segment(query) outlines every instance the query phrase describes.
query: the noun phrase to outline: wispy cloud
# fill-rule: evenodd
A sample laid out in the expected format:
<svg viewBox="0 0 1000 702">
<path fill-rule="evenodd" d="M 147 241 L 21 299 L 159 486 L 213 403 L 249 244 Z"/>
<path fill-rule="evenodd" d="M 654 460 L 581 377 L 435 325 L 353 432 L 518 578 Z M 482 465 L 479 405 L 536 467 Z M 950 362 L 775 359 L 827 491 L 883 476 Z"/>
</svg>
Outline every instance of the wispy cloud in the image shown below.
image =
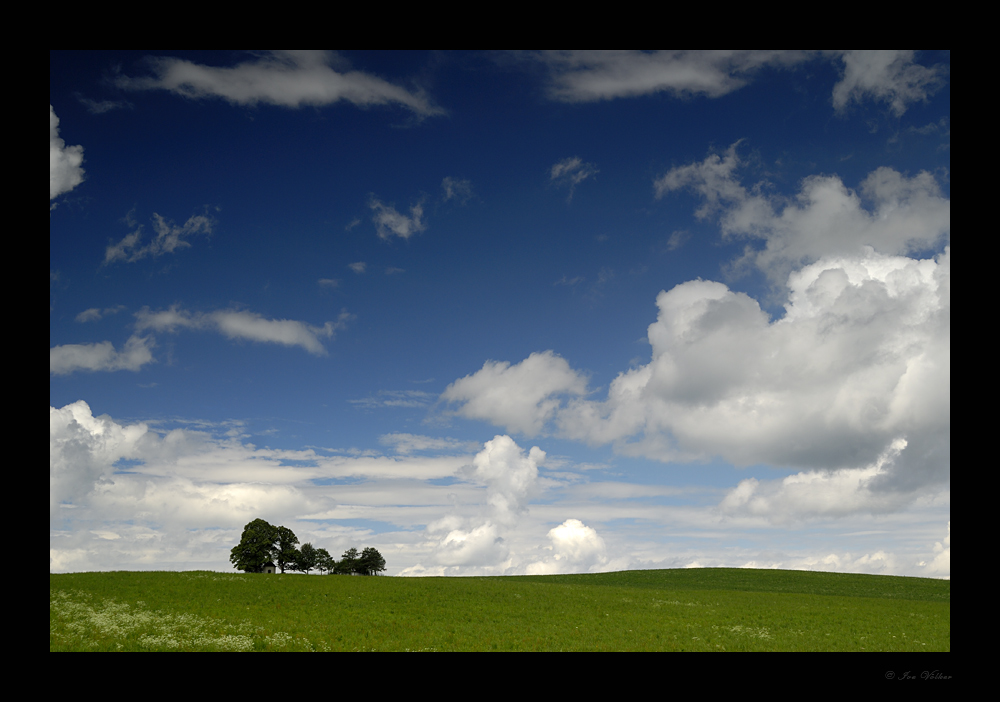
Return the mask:
<svg viewBox="0 0 1000 702">
<path fill-rule="evenodd" d="M 571 201 L 575 190 L 576 186 L 600 172 L 593 163 L 584 163 L 580 157 L 569 157 L 553 165 L 550 170 L 550 181 L 560 187 L 568 187 L 569 191 L 567 202 Z"/>
<path fill-rule="evenodd" d="M 376 227 L 376 233 L 382 239 L 390 239 L 394 236 L 407 239 L 415 234 L 427 230 L 427 225 L 422 221 L 423 213 L 423 207 L 421 202 L 414 204 L 410 209 L 410 216 L 401 215 L 392 205 L 385 205 L 373 195 L 370 198 L 369 205 L 373 212 L 373 221 Z"/>
<path fill-rule="evenodd" d="M 143 244 L 143 225 L 136 225 L 130 214 L 125 218 L 130 226 L 136 226 L 135 230 L 116 244 L 106 247 L 104 265 L 117 261 L 134 262 L 149 256 L 156 257 L 192 246 L 188 239 L 197 234 L 211 234 L 216 221 L 210 215 L 194 215 L 181 225 L 177 225 L 156 213 L 153 214 L 153 225 L 156 235 L 149 243 Z"/>
<path fill-rule="evenodd" d="M 328 51 L 270 51 L 231 67 L 208 66 L 172 57 L 149 57 L 148 63 L 153 75 L 145 77 L 119 76 L 115 82 L 118 87 L 130 90 L 165 90 L 192 99 L 215 97 L 240 105 L 270 104 L 296 108 L 306 105 L 325 105 L 345 101 L 361 107 L 395 104 L 406 108 L 421 117 L 445 114 L 444 110 L 434 105 L 427 95 L 419 89 L 408 89 L 362 71 L 350 70 L 343 59 Z"/>
<path fill-rule="evenodd" d="M 118 306 L 103 309 L 97 308 L 92 308 L 82 311 L 75 317 L 75 321 L 82 322 L 97 321 L 108 315 L 115 314 L 126 308 L 124 305 L 116 305 Z"/>
<path fill-rule="evenodd" d="M 118 109 L 132 109 L 133 105 L 127 101 L 119 100 L 107 100 L 97 101 L 77 95 L 78 101 L 86 107 L 91 114 L 101 114 Z"/>
<path fill-rule="evenodd" d="M 754 72 L 767 65 L 792 65 L 808 57 L 801 52 L 757 51 L 550 51 L 535 54 L 534 58 L 548 67 L 551 79 L 550 94 L 554 99 L 569 102 L 585 102 L 666 92 L 681 96 L 699 95 L 718 97 L 741 87 L 747 83 Z"/>
<path fill-rule="evenodd" d="M 460 179 L 449 177 L 445 177 L 442 182 L 442 188 L 444 192 L 443 199 L 446 202 L 454 200 L 460 205 L 466 204 L 473 196 L 472 186 L 471 181 L 464 179 Z"/>
<path fill-rule="evenodd" d="M 257 313 L 237 310 L 222 310 L 206 313 L 194 313 L 181 309 L 176 305 L 166 310 L 154 312 L 145 307 L 136 314 L 136 329 L 140 331 L 148 329 L 160 332 L 172 333 L 182 329 L 208 329 L 216 331 L 230 338 L 300 347 L 313 354 L 322 356 L 328 353 L 319 338 L 333 338 L 336 331 L 343 329 L 353 316 L 345 310 L 341 312 L 336 322 L 327 322 L 321 326 L 313 326 L 297 320 L 277 319 L 267 319 Z"/>
<path fill-rule="evenodd" d="M 375 395 L 367 398 L 348 400 L 349 403 L 369 409 L 384 407 L 429 407 L 436 399 L 436 394 L 420 391 L 397 391 L 381 390 Z"/>
<path fill-rule="evenodd" d="M 764 68 L 789 69 L 808 61 L 830 61 L 841 64 L 842 76 L 833 89 L 832 100 L 836 112 L 843 112 L 852 102 L 870 99 L 888 103 L 896 115 L 902 115 L 910 104 L 924 100 L 944 84 L 945 72 L 940 66 L 927 67 L 916 64 L 913 50 L 833 51 L 822 52 L 741 50 L 737 51 L 594 51 L 553 51 L 524 54 L 548 68 L 550 80 L 549 93 L 553 99 L 568 102 L 587 102 L 640 96 L 664 92 L 680 97 L 699 96 L 717 98 L 744 87 Z"/>
</svg>

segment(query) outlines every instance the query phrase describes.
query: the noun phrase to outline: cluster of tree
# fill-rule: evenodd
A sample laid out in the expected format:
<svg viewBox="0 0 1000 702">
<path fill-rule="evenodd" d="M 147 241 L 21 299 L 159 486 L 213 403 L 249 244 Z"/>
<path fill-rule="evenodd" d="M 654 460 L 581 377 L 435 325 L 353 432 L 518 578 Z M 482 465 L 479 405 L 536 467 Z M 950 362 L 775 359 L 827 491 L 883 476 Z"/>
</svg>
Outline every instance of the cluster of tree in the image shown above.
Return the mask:
<svg viewBox="0 0 1000 702">
<path fill-rule="evenodd" d="M 299 540 L 291 530 L 282 526 L 274 526 L 261 519 L 256 519 L 245 526 L 240 543 L 231 550 L 230 560 L 236 569 L 251 573 L 261 573 L 268 564 L 272 564 L 284 573 L 286 569 L 308 573 L 314 568 L 326 574 L 348 574 L 375 575 L 386 570 L 385 560 L 375 548 L 366 548 L 359 554 L 356 548 L 347 549 L 338 563 L 324 548 L 317 549 L 310 543 L 303 544 L 298 549 Z"/>
</svg>

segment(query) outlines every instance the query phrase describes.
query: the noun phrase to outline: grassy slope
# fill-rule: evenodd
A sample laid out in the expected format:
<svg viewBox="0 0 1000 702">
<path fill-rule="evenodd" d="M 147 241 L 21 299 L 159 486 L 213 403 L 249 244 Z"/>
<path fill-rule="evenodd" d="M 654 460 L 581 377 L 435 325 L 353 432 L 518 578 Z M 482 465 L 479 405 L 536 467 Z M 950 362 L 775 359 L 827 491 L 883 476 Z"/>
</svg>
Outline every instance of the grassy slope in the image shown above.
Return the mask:
<svg viewBox="0 0 1000 702">
<path fill-rule="evenodd" d="M 563 650 L 950 651 L 950 581 L 902 577 L 741 569 L 686 569 L 578 575 L 487 578 L 386 578 L 279 576 L 210 573 L 118 572 L 50 575 L 50 650 Z"/>
</svg>

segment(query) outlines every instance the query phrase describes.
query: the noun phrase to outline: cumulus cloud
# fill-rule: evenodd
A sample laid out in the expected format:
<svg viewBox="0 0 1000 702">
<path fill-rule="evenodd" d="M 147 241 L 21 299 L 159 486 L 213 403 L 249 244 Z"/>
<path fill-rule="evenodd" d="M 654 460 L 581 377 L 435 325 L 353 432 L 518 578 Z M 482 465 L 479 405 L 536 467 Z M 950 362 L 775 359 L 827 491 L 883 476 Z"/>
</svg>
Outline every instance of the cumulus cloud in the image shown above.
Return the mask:
<svg viewBox="0 0 1000 702">
<path fill-rule="evenodd" d="M 376 227 L 377 236 L 385 240 L 395 236 L 407 239 L 415 234 L 427 230 L 427 225 L 422 221 L 423 213 L 423 207 L 419 202 L 411 207 L 409 217 L 399 213 L 393 205 L 386 205 L 372 195 L 368 204 L 373 212 L 373 221 Z"/>
<path fill-rule="evenodd" d="M 122 89 L 143 90 L 161 89 L 192 99 L 218 97 L 238 105 L 272 104 L 292 108 L 333 104 L 343 100 L 361 107 L 389 104 L 403 106 L 421 117 L 444 114 L 444 110 L 434 105 L 423 91 L 407 89 L 367 73 L 349 69 L 344 60 L 327 51 L 270 51 L 232 67 L 208 66 L 172 57 L 152 57 L 147 60 L 153 76 L 135 78 L 120 76 L 115 83 Z"/>
<path fill-rule="evenodd" d="M 366 270 L 367 264 L 364 262 L 355 262 L 348 265 L 355 273 L 359 274 L 363 274 Z"/>
<path fill-rule="evenodd" d="M 537 488 L 538 473 L 537 466 L 545 461 L 545 452 L 536 446 L 531 448 L 526 456 L 521 448 L 507 435 L 499 435 L 485 443 L 483 450 L 476 455 L 470 477 L 487 486 L 487 501 L 493 519 L 502 524 L 512 525 L 526 510 L 528 501 L 534 495 Z"/>
<path fill-rule="evenodd" d="M 607 562 L 607 549 L 604 541 L 593 528 L 576 519 L 568 519 L 549 531 L 547 536 L 551 543 L 552 555 L 544 560 L 533 562 L 527 566 L 526 573 L 530 575 L 539 574 L 570 573 L 596 569 Z"/>
<path fill-rule="evenodd" d="M 84 171 L 82 167 L 83 157 L 83 146 L 67 146 L 59 134 L 59 120 L 54 112 L 54 108 L 50 104 L 50 201 L 60 195 L 73 189 L 84 180 Z"/>
<path fill-rule="evenodd" d="M 865 514 L 805 535 L 738 508 L 726 513 L 717 507 L 652 505 L 641 501 L 655 494 L 678 499 L 680 492 L 659 486 L 618 483 L 575 483 L 571 504 L 545 491 L 561 480 L 551 471 L 535 476 L 538 466 L 554 464 L 537 449 L 524 450 L 508 437 L 496 437 L 475 453 L 454 454 L 455 444 L 440 456 L 434 438 L 394 434 L 387 444 L 425 447 L 430 454 L 383 456 L 377 452 L 320 448 L 288 450 L 254 446 L 228 431 L 232 426 L 180 421 L 177 429 L 162 421 L 124 421 L 96 413 L 83 401 L 50 410 L 50 570 L 60 571 L 168 569 L 233 571 L 227 557 L 246 523 L 258 517 L 291 527 L 300 538 L 337 554 L 352 546 L 374 545 L 386 556 L 391 572 L 412 575 L 446 575 L 581 572 L 629 568 L 715 566 L 784 568 L 947 577 L 951 571 L 947 509 L 933 500 L 908 513 L 875 517 Z M 733 547 L 733 540 L 747 529 L 769 530 L 768 548 Z M 657 542 L 629 540 L 630 524 L 638 518 L 665 537 Z M 751 497 L 764 497 L 780 508 L 781 482 L 761 480 Z M 890 537 L 892 523 L 908 525 L 906 542 Z M 358 519 L 388 525 L 388 531 L 352 526 Z M 701 532 L 694 545 L 689 535 Z"/>
<path fill-rule="evenodd" d="M 58 409 L 50 406 L 50 516 L 54 516 L 61 505 L 71 504 L 90 493 L 97 484 L 108 480 L 114 471 L 113 463 L 123 458 L 134 458 L 147 440 L 148 426 L 142 423 L 124 426 L 117 424 L 107 415 L 94 417 L 88 404 L 82 400 Z"/>
<path fill-rule="evenodd" d="M 596 175 L 599 171 L 594 164 L 583 162 L 580 157 L 570 157 L 553 165 L 550 170 L 550 181 L 560 187 L 567 187 L 569 191 L 567 202 L 571 201 L 577 185 L 581 183 L 588 178 Z"/>
<path fill-rule="evenodd" d="M 522 517 L 527 513 L 527 503 L 538 491 L 538 465 L 544 462 L 546 453 L 537 447 L 532 447 L 527 454 L 507 435 L 498 435 L 486 443 L 462 474 L 468 481 L 486 488 L 485 502 L 477 514 L 463 517 L 453 513 L 427 524 L 426 532 L 432 543 L 431 556 L 438 567 L 469 569 L 480 569 L 476 572 L 505 572 L 516 560 L 507 538 L 516 532 Z M 424 574 L 424 567 L 419 565 L 405 575 Z"/>
<path fill-rule="evenodd" d="M 788 278 L 789 295 L 783 318 L 772 321 L 755 300 L 718 282 L 695 280 L 657 295 L 658 317 L 646 333 L 653 352 L 649 363 L 618 374 L 603 401 L 587 399 L 583 378 L 553 353 L 535 354 L 516 366 L 489 361 L 480 372 L 451 384 L 442 398 L 464 403 L 457 412 L 534 435 L 551 420 L 558 435 L 595 444 L 612 443 L 618 452 L 665 461 L 688 461 L 719 457 L 736 465 L 764 464 L 805 469 L 797 484 L 823 485 L 823 474 L 808 471 L 861 471 L 834 475 L 830 481 L 863 480 L 868 493 L 912 493 L 921 487 L 946 483 L 950 468 L 950 248 L 934 258 L 922 260 L 879 254 L 870 248 L 859 257 L 826 257 L 796 272 Z M 848 508 L 869 511 L 877 502 L 858 498 Z M 878 458 L 894 446 L 902 446 L 892 460 Z M 899 504 L 889 495 L 882 504 Z"/>
<path fill-rule="evenodd" d="M 301 537 L 319 532 L 318 544 L 333 550 L 355 544 L 369 532 L 333 526 L 324 530 L 301 519 L 399 519 L 400 509 L 386 504 L 395 500 L 417 514 L 416 521 L 426 525 L 429 510 L 439 514 L 446 495 L 461 488 L 435 486 L 426 482 L 454 476 L 471 456 L 425 457 L 339 456 L 308 450 L 290 451 L 255 447 L 225 433 L 220 436 L 184 428 L 156 431 L 148 422 L 126 423 L 94 414 L 83 400 L 60 408 L 50 407 L 50 466 L 51 568 L 108 569 L 205 565 L 210 569 L 229 569 L 228 550 L 238 541 L 241 526 L 257 517 L 291 526 Z"/>
<path fill-rule="evenodd" d="M 457 413 L 468 418 L 483 419 L 507 427 L 508 431 L 519 432 L 534 437 L 555 413 L 564 395 L 583 395 L 586 391 L 586 379 L 571 369 L 567 361 L 550 351 L 540 353 L 533 353 L 525 360 L 512 366 L 507 362 L 487 361 L 481 370 L 450 384 L 440 396 L 445 401 L 462 403 Z"/>
<path fill-rule="evenodd" d="M 65 375 L 81 370 L 96 371 L 107 371 L 126 370 L 137 371 L 146 364 L 153 362 L 152 349 L 155 345 L 151 336 L 141 337 L 133 334 L 127 341 L 122 351 L 116 351 L 111 341 L 87 344 L 70 344 L 50 347 L 50 374 Z"/>
<path fill-rule="evenodd" d="M 222 310 L 206 313 L 191 313 L 175 305 L 167 310 L 153 312 L 146 307 L 136 313 L 136 329 L 140 331 L 147 329 L 172 333 L 180 329 L 208 329 L 216 331 L 230 338 L 281 344 L 287 346 L 298 346 L 315 355 L 326 355 L 327 351 L 319 339 L 323 337 L 333 338 L 336 331 L 343 329 L 353 315 L 343 310 L 335 323 L 329 321 L 318 327 L 297 320 L 277 319 L 267 319 L 256 313 L 238 310 Z"/>
<path fill-rule="evenodd" d="M 116 244 L 110 245 L 106 248 L 104 265 L 119 260 L 134 262 L 148 256 L 155 257 L 174 252 L 178 249 L 191 247 L 189 238 L 196 234 L 211 234 L 216 220 L 206 215 L 196 215 L 191 217 L 182 225 L 176 225 L 154 212 L 153 225 L 157 235 L 149 243 L 142 245 L 143 231 L 142 224 Z M 131 213 L 126 219 L 132 224 Z"/>
<path fill-rule="evenodd" d="M 944 70 L 941 66 L 925 67 L 914 62 L 915 52 L 911 50 L 853 50 L 843 52 L 843 76 L 833 89 L 833 105 L 838 112 L 844 112 L 852 102 L 861 102 L 865 97 L 889 103 L 891 109 L 898 116 L 902 115 L 911 103 L 924 101 L 944 84 Z"/>
<path fill-rule="evenodd" d="M 774 523 L 783 523 L 806 517 L 828 516 L 839 517 L 858 512 L 881 514 L 894 512 L 912 500 L 912 494 L 873 490 L 875 478 L 888 473 L 892 465 L 907 446 L 907 440 L 898 438 L 871 464 L 866 467 L 835 470 L 801 472 L 777 481 L 760 481 L 754 478 L 743 480 L 720 502 L 719 509 L 723 514 L 759 517 Z"/>
<path fill-rule="evenodd" d="M 811 176 L 803 180 L 798 194 L 791 200 L 765 194 L 761 183 L 747 190 L 736 175 L 742 163 L 737 153 L 738 141 L 724 155 L 712 154 L 702 162 L 674 168 L 653 183 L 657 198 L 681 189 L 691 189 L 704 200 L 695 213 L 701 218 L 718 217 L 723 237 L 763 241 L 763 248 L 749 247 L 736 265 L 753 265 L 765 272 L 775 281 L 783 280 L 794 269 L 828 255 L 861 255 L 866 246 L 885 254 L 907 254 L 935 249 L 950 236 L 950 200 L 944 197 L 934 177 L 925 170 L 910 178 L 888 167 L 877 168 L 866 177 L 857 191 L 849 189 L 838 176 Z"/>
</svg>

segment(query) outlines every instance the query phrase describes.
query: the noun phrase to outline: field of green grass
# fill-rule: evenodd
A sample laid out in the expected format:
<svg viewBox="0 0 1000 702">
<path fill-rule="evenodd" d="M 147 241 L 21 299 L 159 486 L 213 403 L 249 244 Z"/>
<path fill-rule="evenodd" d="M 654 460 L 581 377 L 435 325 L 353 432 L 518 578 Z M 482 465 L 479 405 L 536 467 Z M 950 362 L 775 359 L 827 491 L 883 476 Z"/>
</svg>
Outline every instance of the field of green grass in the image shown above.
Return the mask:
<svg viewBox="0 0 1000 702">
<path fill-rule="evenodd" d="M 50 574 L 50 651 L 278 651 L 922 651 L 950 651 L 950 581 L 890 576 L 747 569 L 677 569 L 575 575 L 448 578 L 411 578 L 235 574 L 207 572 L 122 572 Z"/>
</svg>

